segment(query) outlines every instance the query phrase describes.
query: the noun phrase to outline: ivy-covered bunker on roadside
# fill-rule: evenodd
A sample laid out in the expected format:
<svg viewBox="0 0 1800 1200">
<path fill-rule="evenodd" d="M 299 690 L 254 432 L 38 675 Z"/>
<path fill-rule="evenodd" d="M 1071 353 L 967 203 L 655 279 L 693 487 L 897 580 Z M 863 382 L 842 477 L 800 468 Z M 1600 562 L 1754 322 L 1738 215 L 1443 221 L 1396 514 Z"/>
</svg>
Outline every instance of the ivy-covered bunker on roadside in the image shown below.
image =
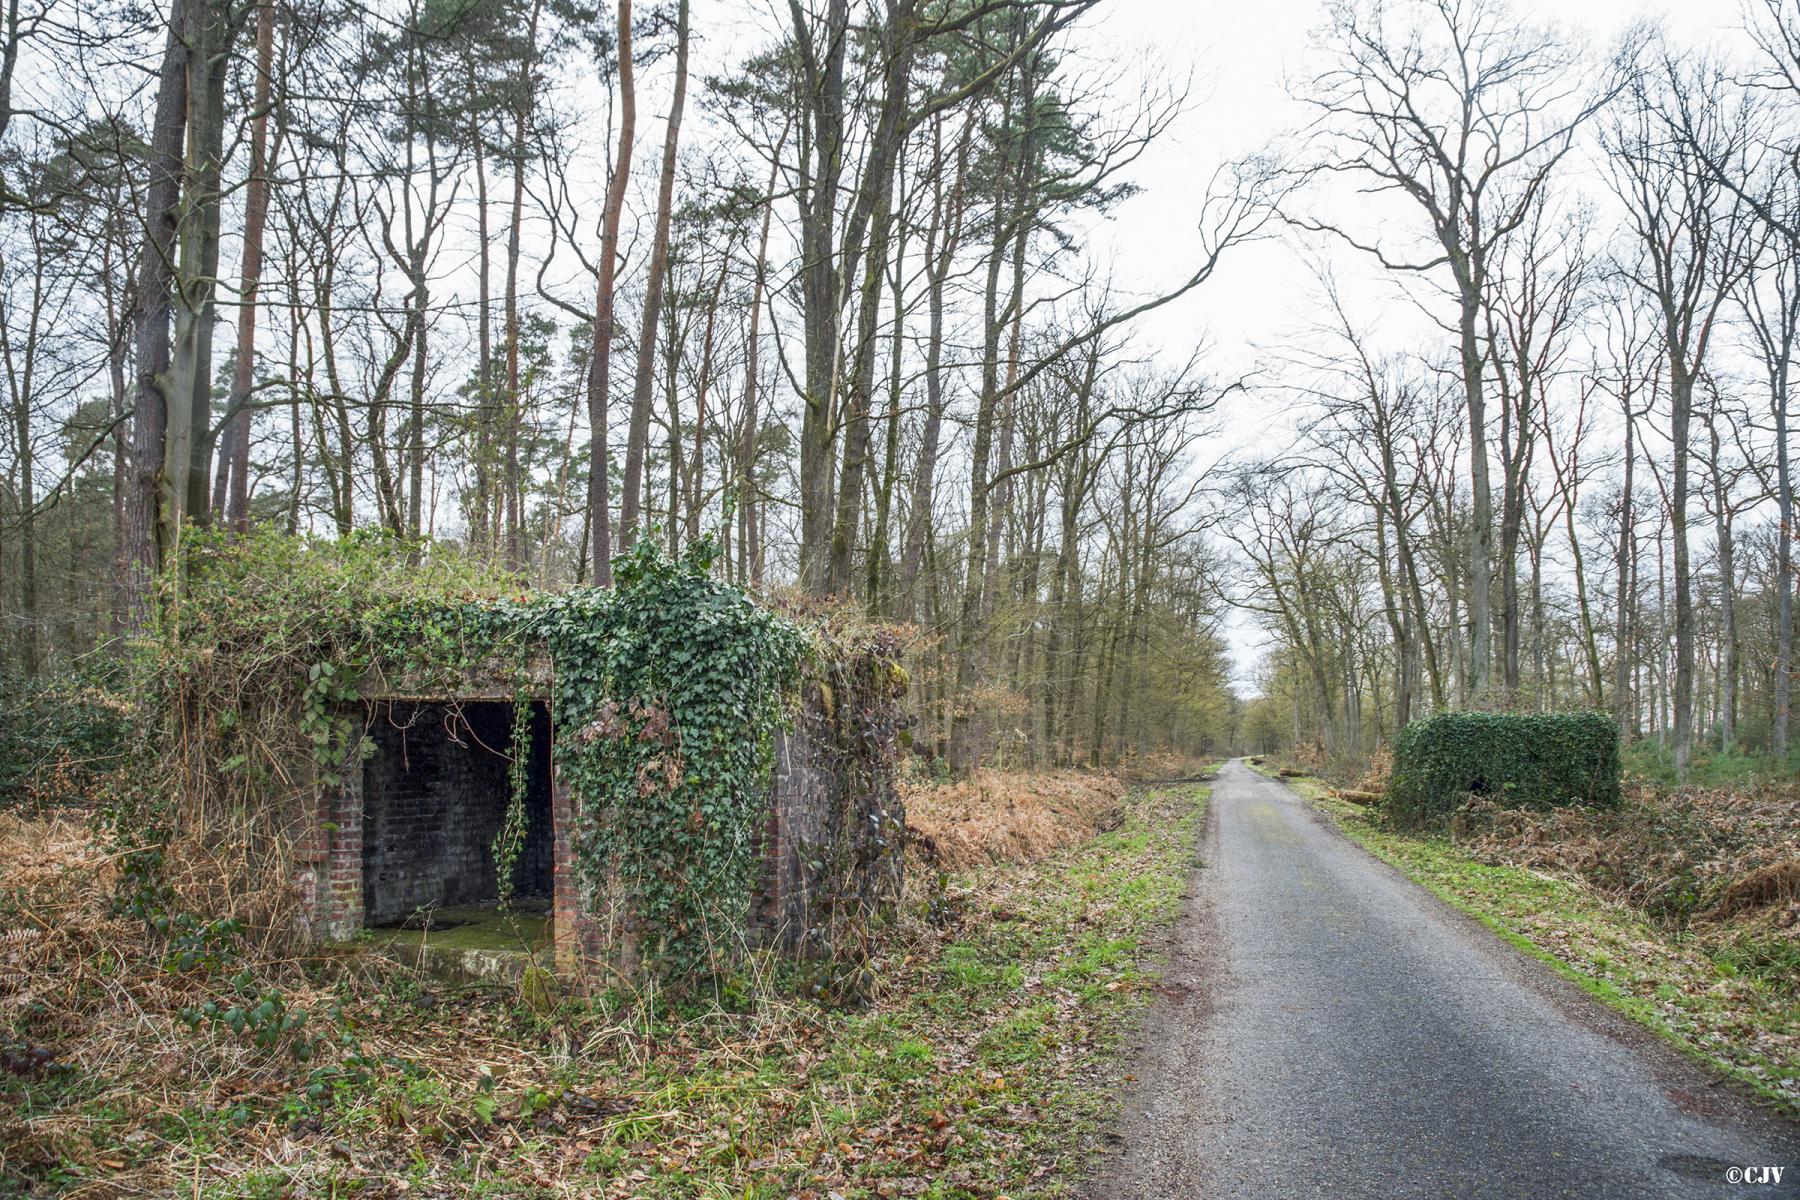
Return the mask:
<svg viewBox="0 0 1800 1200">
<path fill-rule="evenodd" d="M 348 940 L 364 928 L 412 924 L 446 909 L 503 907 L 542 917 L 560 967 L 680 975 L 717 969 L 749 945 L 768 944 L 810 956 L 856 956 L 900 892 L 904 820 L 892 778 L 905 680 L 893 632 L 785 616 L 712 574 L 705 542 L 673 561 L 647 543 L 615 562 L 616 587 L 524 595 L 379 546 L 252 539 L 199 554 L 169 709 L 190 740 L 178 763 L 177 807 L 195 820 L 226 803 L 256 813 L 297 907 L 279 920 L 315 939 Z M 289 622 L 250 607 L 263 580 L 279 594 L 262 599 L 306 617 Z"/>
<path fill-rule="evenodd" d="M 1547 809 L 1569 805 L 1616 807 L 1620 801 L 1621 772 L 1618 725 L 1609 714 L 1591 711 L 1554 713 L 1451 711 L 1412 722 L 1399 731 L 1393 740 L 1393 769 L 1385 806 L 1390 818 L 1402 826 L 1430 825 L 1448 820 L 1457 808 L 1474 796 L 1508 807 Z"/>
</svg>

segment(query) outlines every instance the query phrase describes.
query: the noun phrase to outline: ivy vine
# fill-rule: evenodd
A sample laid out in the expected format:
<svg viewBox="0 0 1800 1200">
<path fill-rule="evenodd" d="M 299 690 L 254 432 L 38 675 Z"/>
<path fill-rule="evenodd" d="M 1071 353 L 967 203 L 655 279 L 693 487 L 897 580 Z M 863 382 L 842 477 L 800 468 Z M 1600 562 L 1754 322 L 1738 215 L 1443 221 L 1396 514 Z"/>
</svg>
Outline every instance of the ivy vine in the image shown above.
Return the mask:
<svg viewBox="0 0 1800 1200">
<path fill-rule="evenodd" d="M 525 844 L 529 822 L 526 804 L 530 785 L 532 756 L 532 699 L 522 680 L 515 692 L 512 719 L 508 771 L 509 791 L 507 808 L 492 846 L 497 875 L 497 898 L 502 909 L 510 905 L 516 887 L 515 872 Z"/>
</svg>

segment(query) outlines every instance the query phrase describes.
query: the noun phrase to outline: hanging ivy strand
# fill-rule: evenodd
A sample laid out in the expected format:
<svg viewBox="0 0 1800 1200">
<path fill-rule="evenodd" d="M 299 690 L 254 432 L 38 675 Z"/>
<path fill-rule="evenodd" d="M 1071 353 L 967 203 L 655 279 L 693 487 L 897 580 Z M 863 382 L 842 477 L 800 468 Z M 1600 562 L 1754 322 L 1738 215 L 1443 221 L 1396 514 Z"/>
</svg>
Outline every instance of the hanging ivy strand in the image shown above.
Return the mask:
<svg viewBox="0 0 1800 1200">
<path fill-rule="evenodd" d="M 547 641 L 556 667 L 555 714 L 559 771 L 581 806 L 576 856 L 593 911 L 621 934 L 626 951 L 671 979 L 717 970 L 741 941 L 754 878 L 773 762 L 773 738 L 788 716 L 810 640 L 797 625 L 754 604 L 743 591 L 708 575 L 714 544 L 702 539 L 673 561 L 648 540 L 615 561 L 615 591 L 576 591 L 545 601 L 536 615 L 537 633 Z"/>
</svg>

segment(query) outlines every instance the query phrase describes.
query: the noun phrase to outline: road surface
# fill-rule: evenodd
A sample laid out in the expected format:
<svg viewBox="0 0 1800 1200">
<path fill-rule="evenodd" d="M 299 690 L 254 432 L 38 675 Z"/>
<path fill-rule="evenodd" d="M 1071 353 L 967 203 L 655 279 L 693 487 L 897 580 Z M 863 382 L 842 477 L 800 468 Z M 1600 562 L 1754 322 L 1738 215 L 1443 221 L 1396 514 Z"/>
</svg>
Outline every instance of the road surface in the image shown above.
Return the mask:
<svg viewBox="0 0 1800 1200">
<path fill-rule="evenodd" d="M 1162 998 L 1148 1014 L 1114 1146 L 1088 1191 L 1095 1200 L 1264 1197 L 1499 1198 L 1755 1197 L 1800 1195 L 1800 1130 L 1768 1115 L 1670 1049 L 1412 884 L 1331 829 L 1288 789 L 1234 761 L 1216 782 L 1191 898 L 1172 939 Z M 1785 1167 L 1779 1184 L 1731 1184 L 1726 1173 L 1730 1167 Z"/>
</svg>

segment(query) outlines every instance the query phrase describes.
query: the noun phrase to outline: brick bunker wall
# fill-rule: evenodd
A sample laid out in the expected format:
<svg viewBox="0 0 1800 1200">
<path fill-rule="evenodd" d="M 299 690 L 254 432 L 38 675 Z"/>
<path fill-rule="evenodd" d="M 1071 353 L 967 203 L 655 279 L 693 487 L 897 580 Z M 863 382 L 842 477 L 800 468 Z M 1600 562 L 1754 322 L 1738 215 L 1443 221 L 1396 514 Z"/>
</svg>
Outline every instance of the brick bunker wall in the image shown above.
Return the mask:
<svg viewBox="0 0 1800 1200">
<path fill-rule="evenodd" d="M 498 878 L 491 845 L 503 822 L 510 795 L 509 765 L 513 712 L 510 702 L 430 703 L 398 702 L 379 708 L 365 735 L 376 747 L 362 770 L 363 827 L 362 857 L 364 922 L 372 927 L 402 921 L 422 906 L 479 906 L 498 899 Z M 550 725 L 545 705 L 533 705 L 531 748 L 532 769 L 526 797 L 527 835 L 513 878 L 519 897 L 550 897 L 552 876 Z"/>
</svg>

